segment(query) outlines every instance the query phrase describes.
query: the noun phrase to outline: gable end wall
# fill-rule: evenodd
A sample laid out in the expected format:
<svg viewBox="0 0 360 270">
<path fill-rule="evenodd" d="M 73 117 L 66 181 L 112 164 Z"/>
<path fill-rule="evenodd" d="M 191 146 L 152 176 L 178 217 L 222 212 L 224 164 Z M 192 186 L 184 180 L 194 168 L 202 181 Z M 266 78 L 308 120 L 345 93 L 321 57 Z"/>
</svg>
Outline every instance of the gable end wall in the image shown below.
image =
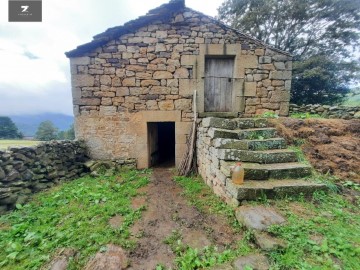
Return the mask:
<svg viewBox="0 0 360 270">
<path fill-rule="evenodd" d="M 189 9 L 185 11 L 174 15 L 171 24 L 158 21 L 139 29 L 135 33 L 127 34 L 82 57 L 71 58 L 72 89 L 74 109 L 76 137 L 86 140 L 93 158 L 100 159 L 137 158 L 139 168 L 149 167 L 148 160 L 147 122 L 172 121 L 176 123 L 176 161 L 178 165 L 185 150 L 186 141 L 193 116 L 192 109 L 193 90 L 198 89 L 198 111 L 203 113 L 204 91 L 203 86 L 204 60 L 206 55 L 235 55 L 235 81 L 234 111 L 239 112 L 242 116 L 247 117 L 269 111 L 282 115 L 287 115 L 289 106 L 292 62 L 289 56 L 276 52 L 242 36 L 230 29 L 224 27 L 205 16 Z"/>
</svg>

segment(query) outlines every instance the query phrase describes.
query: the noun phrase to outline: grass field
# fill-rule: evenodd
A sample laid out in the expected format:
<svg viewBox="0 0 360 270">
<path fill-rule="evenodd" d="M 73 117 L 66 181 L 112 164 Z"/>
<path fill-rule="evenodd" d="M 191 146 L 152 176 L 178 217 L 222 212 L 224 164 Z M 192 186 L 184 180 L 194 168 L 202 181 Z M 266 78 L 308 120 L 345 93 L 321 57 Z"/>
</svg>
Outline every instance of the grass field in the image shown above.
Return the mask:
<svg viewBox="0 0 360 270">
<path fill-rule="evenodd" d="M 5 150 L 9 147 L 27 146 L 32 146 L 36 145 L 40 143 L 40 141 L 22 140 L 0 140 L 0 150 Z"/>
</svg>

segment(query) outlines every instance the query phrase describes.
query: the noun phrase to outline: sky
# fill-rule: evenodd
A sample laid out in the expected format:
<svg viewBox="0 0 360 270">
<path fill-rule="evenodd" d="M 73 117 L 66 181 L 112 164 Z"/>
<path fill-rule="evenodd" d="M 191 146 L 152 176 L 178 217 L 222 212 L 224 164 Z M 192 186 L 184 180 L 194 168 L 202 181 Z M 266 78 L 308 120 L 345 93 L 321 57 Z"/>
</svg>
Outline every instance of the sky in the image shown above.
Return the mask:
<svg viewBox="0 0 360 270">
<path fill-rule="evenodd" d="M 42 0 L 42 22 L 8 22 L 8 0 L 0 0 L 0 115 L 9 115 L 36 114 L 48 112 L 72 115 L 72 107 L 69 60 L 65 57 L 64 53 L 73 49 L 79 45 L 91 41 L 93 36 L 104 31 L 108 28 L 120 25 L 147 13 L 147 11 L 170 1 L 168 0 L 63 0 Z M 186 6 L 211 16 L 215 16 L 218 8 L 224 0 L 186 0 Z"/>
</svg>

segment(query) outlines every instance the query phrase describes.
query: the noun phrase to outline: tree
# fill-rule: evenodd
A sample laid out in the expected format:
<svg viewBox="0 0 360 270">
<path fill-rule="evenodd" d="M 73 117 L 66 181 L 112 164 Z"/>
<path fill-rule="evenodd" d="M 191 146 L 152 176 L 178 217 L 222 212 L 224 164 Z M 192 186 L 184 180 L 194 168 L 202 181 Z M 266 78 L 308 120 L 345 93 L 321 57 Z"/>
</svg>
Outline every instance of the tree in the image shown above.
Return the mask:
<svg viewBox="0 0 360 270">
<path fill-rule="evenodd" d="M 0 116 L 0 138 L 3 139 L 15 139 L 22 138 L 23 136 L 14 123 L 11 119 L 11 118 L 3 116 Z"/>
<path fill-rule="evenodd" d="M 58 130 L 51 121 L 45 121 L 40 123 L 37 132 L 36 130 L 35 138 L 42 141 L 48 141 L 57 139 L 57 136 Z"/>
<path fill-rule="evenodd" d="M 326 95 L 321 98 L 322 103 L 338 101 L 349 90 L 348 85 L 352 82 L 359 81 L 359 63 L 355 59 L 356 48 L 359 44 L 360 30 L 360 1 L 346 0 L 226 0 L 219 9 L 219 19 L 237 29 L 279 49 L 290 52 L 294 57 L 293 84 L 292 101 L 300 103 L 307 101 L 318 100 L 314 98 L 325 91 Z M 306 89 L 306 94 L 298 92 Z M 304 100 L 307 95 L 311 95 L 308 99 Z M 310 67 L 310 71 L 305 70 Z M 325 85 L 328 89 L 324 90 Z"/>
<path fill-rule="evenodd" d="M 74 140 L 75 138 L 74 125 L 72 124 L 68 130 L 64 131 L 60 131 L 57 136 L 59 140 Z"/>
</svg>

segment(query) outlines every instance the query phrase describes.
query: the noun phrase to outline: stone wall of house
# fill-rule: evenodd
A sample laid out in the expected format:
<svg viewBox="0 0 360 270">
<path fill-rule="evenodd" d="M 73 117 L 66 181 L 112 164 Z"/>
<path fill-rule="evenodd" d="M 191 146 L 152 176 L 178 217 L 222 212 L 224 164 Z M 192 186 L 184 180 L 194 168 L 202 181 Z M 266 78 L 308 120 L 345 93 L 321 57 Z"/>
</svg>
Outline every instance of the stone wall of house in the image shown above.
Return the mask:
<svg viewBox="0 0 360 270">
<path fill-rule="evenodd" d="M 34 147 L 29 147 L 11 148 L 6 151 L 0 151 L 0 214 L 12 208 L 17 204 L 22 204 L 27 201 L 31 194 L 42 190 L 48 188 L 61 181 L 67 181 L 81 176 L 85 174 L 85 169 L 84 162 L 88 160 L 87 150 L 84 143 L 79 141 L 51 141 L 53 142 L 43 143 Z"/>
<path fill-rule="evenodd" d="M 165 23 L 160 20 L 109 42 L 105 45 L 82 57 L 74 57 L 70 59 L 76 136 L 86 141 L 92 157 L 99 159 L 126 158 L 137 158 L 139 168 L 150 166 L 146 155 L 148 148 L 146 122 L 172 121 L 176 123 L 176 163 L 178 164 L 186 148 L 186 141 L 193 115 L 192 104 L 194 90 L 203 82 L 203 76 L 199 73 L 204 63 L 204 56 L 199 60 L 201 53 L 208 55 L 220 55 L 227 50 L 226 45 L 235 45 L 231 48 L 237 56 L 236 63 L 243 89 L 242 106 L 242 116 L 249 117 L 269 111 L 285 116 L 288 114 L 290 94 L 292 62 L 289 56 L 268 48 L 216 22 L 212 19 L 187 8 L 184 12 L 174 15 L 171 23 Z M 199 98 L 198 109 L 203 107 L 203 98 Z M 197 89 L 198 93 L 203 93 L 204 89 Z"/>
<path fill-rule="evenodd" d="M 360 119 L 360 106 L 334 106 L 315 104 L 302 105 L 290 104 L 290 114 L 298 113 L 302 113 L 317 114 L 325 118 L 329 118 L 350 119 Z"/>
</svg>

